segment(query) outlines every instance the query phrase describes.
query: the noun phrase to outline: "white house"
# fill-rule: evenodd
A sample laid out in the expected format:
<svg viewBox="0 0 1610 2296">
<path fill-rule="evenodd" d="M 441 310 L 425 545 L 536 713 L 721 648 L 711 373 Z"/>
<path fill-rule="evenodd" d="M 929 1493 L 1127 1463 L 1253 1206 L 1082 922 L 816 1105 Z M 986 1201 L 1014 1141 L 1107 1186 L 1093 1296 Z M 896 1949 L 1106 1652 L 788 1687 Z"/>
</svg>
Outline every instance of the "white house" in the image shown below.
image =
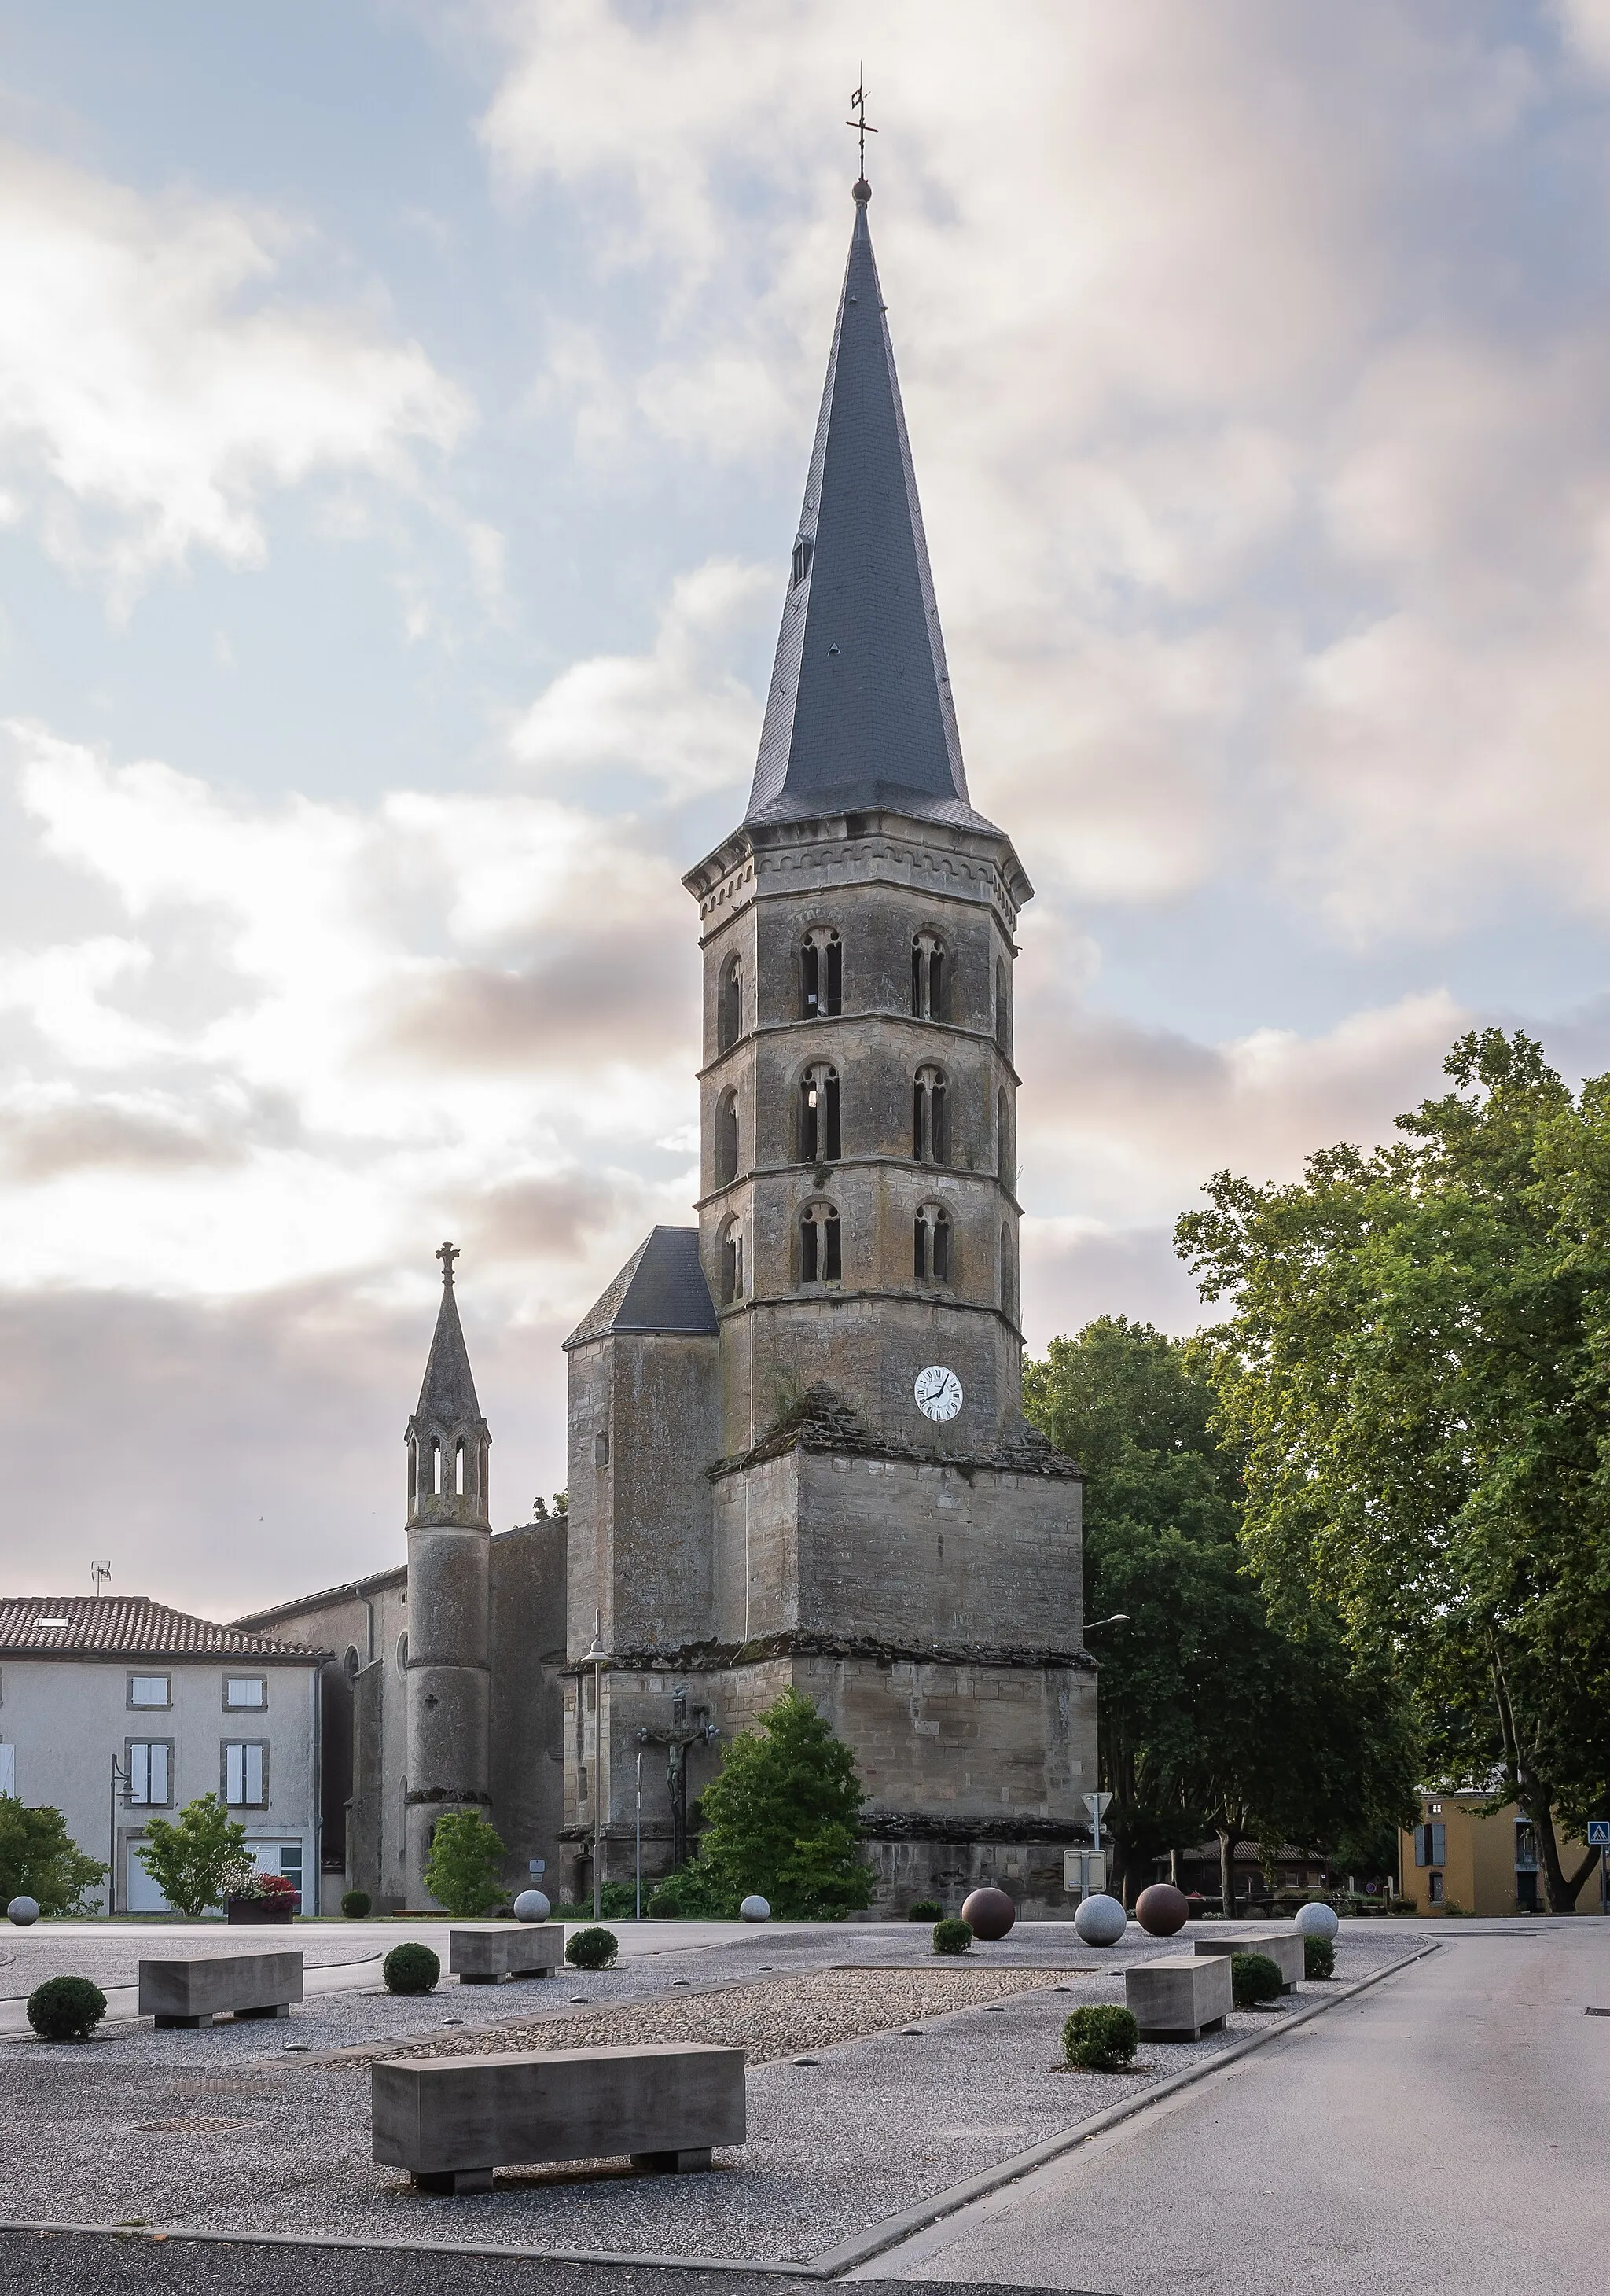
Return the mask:
<svg viewBox="0 0 1610 2296">
<path fill-rule="evenodd" d="M 0 1789 L 31 1807 L 57 1807 L 79 1849 L 110 1866 L 110 1912 L 163 1912 L 168 1903 L 144 1869 L 140 1849 L 151 1816 L 174 1816 L 187 1802 L 217 1792 L 247 1829 L 249 1851 L 260 1868 L 283 1874 L 306 1892 L 303 1910 L 316 1912 L 321 1850 L 318 1835 L 318 1652 L 132 1598 L 0 1598 Z"/>
</svg>

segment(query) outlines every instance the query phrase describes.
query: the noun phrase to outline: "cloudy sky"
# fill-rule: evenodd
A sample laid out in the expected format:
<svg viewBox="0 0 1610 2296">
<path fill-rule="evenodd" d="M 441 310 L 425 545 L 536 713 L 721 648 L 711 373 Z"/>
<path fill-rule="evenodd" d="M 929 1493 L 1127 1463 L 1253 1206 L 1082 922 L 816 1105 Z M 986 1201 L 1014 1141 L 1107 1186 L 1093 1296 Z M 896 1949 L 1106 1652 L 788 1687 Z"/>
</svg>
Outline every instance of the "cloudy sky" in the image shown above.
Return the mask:
<svg viewBox="0 0 1610 2296">
<path fill-rule="evenodd" d="M 1312 1145 L 1379 1136 L 1474 1021 L 1526 1024 L 1573 1074 L 1610 1064 L 1610 2 L 1133 0 L 291 0 L 256 12 L 177 0 L 0 0 L 0 1431 L 9 1463 L 0 1574 L 8 1591 L 88 1592 L 91 1560 L 110 1558 L 114 1585 L 220 1615 L 392 1562 L 401 1552 L 402 1444 L 434 1312 L 435 1244 L 454 1235 L 503 1523 L 563 1480 L 561 1339 L 653 1221 L 687 1222 L 695 1183 L 696 914 L 678 880 L 742 811 L 852 210 L 846 100 L 863 56 L 875 122 L 873 215 L 976 802 L 1012 832 L 1036 885 L 1019 966 L 1025 1300 L 1033 1345 L 1106 1308 L 1191 1328 L 1197 1312 L 1167 1232 L 1214 1167 L 1286 1175 Z"/>
</svg>

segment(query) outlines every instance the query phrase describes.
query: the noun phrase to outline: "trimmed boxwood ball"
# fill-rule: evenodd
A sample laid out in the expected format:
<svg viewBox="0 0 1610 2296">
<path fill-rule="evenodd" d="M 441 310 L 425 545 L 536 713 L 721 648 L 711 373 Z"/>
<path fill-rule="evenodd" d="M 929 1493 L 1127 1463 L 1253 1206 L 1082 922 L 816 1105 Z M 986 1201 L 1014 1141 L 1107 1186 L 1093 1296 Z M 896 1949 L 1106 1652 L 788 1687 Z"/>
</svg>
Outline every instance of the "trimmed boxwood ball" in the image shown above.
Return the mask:
<svg viewBox="0 0 1610 2296">
<path fill-rule="evenodd" d="M 1110 2071 L 1123 2070 L 1133 2061 L 1139 2039 L 1138 2021 L 1131 2010 L 1116 2005 L 1092 2005 L 1080 2007 L 1067 2018 L 1063 2031 L 1063 2052 L 1067 2064 L 1084 2070 Z"/>
<path fill-rule="evenodd" d="M 566 1948 L 566 1959 L 571 1966 L 583 1970 L 604 1970 L 614 1964 L 618 1949 L 618 1941 L 613 1931 L 601 1926 L 589 1926 L 578 1930 L 569 1939 Z"/>
<path fill-rule="evenodd" d="M 372 1899 L 369 1893 L 360 1889 L 353 1889 L 343 1893 L 340 1901 L 340 1911 L 344 1917 L 360 1920 L 368 1917 L 372 1909 Z"/>
<path fill-rule="evenodd" d="M 907 1919 L 913 1922 L 934 1922 L 943 1917 L 944 1908 L 938 1901 L 921 1899 L 914 1902 L 908 1909 Z"/>
<path fill-rule="evenodd" d="M 1141 1929 L 1152 1937 L 1175 1936 L 1189 1918 L 1190 1907 L 1185 1894 L 1169 1882 L 1151 1884 L 1140 1894 L 1135 1906 L 1135 1916 Z"/>
<path fill-rule="evenodd" d="M 940 1920 L 934 1927 L 932 1940 L 933 1952 L 939 1955 L 960 1956 L 968 1951 L 974 1940 L 974 1932 L 968 1921 L 952 1917 Z"/>
<path fill-rule="evenodd" d="M 1278 1964 L 1267 1956 L 1254 1953 L 1231 1955 L 1232 1991 L 1235 2005 L 1242 2009 L 1256 2006 L 1278 1998 L 1283 1988 L 1283 1980 Z"/>
<path fill-rule="evenodd" d="M 1304 1977 L 1309 1980 L 1330 1980 L 1335 1974 L 1335 1946 L 1329 1939 L 1305 1934 L 1304 1940 Z"/>
<path fill-rule="evenodd" d="M 106 1998 L 100 1988 L 82 1976 L 60 1976 L 45 1980 L 29 1995 L 25 2006 L 29 2022 L 39 2038 L 51 2042 L 79 2042 L 87 2040 L 106 2013 Z"/>
<path fill-rule="evenodd" d="M 410 1942 L 395 1947 L 385 1957 L 382 1966 L 383 1980 L 388 1990 L 398 1995 L 421 1995 L 434 1988 L 440 1976 L 440 1961 L 435 1951 L 422 1945 Z"/>
<path fill-rule="evenodd" d="M 1301 1934 L 1334 1941 L 1339 1928 L 1339 1920 L 1334 1909 L 1322 1900 L 1313 1900 L 1303 1906 L 1294 1917 L 1294 1924 Z"/>
</svg>

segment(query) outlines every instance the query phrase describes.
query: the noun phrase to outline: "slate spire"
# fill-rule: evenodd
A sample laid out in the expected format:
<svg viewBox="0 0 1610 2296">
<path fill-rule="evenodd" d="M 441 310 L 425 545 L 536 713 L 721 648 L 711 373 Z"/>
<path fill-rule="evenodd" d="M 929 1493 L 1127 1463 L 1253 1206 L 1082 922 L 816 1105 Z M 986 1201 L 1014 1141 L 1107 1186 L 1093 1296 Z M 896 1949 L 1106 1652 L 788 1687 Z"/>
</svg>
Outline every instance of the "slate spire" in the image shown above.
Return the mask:
<svg viewBox="0 0 1610 2296">
<path fill-rule="evenodd" d="M 441 1430 L 480 1424 L 481 1417 L 456 1302 L 452 1264 L 459 1255 L 456 1246 L 445 1242 L 435 1255 L 443 1261 L 443 1292 L 414 1420 L 421 1430 Z"/>
<path fill-rule="evenodd" d="M 879 806 L 965 823 L 979 823 L 970 808 L 914 474 L 869 226 L 870 184 L 854 184 L 855 217 L 747 821 L 780 820 Z"/>
</svg>

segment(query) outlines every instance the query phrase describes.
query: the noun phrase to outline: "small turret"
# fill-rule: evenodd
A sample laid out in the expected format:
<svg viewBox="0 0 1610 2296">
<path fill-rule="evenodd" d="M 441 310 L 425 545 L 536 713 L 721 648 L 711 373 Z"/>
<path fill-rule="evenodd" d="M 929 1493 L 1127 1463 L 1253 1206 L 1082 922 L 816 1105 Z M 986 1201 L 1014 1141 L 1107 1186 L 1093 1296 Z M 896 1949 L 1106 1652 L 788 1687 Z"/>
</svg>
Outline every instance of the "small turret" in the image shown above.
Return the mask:
<svg viewBox="0 0 1610 2296">
<path fill-rule="evenodd" d="M 456 1247 L 445 1242 L 437 1254 L 445 1271 L 443 1293 L 419 1402 L 406 1429 L 408 1493 L 408 1628 L 403 1661 L 406 1685 L 407 1752 L 404 1884 L 409 1907 L 429 1904 L 422 1876 L 436 1820 L 447 1810 L 465 1807 L 485 1809 L 490 1801 L 490 1527 L 487 1501 L 490 1432 L 480 1413 L 453 1285 Z"/>
</svg>

